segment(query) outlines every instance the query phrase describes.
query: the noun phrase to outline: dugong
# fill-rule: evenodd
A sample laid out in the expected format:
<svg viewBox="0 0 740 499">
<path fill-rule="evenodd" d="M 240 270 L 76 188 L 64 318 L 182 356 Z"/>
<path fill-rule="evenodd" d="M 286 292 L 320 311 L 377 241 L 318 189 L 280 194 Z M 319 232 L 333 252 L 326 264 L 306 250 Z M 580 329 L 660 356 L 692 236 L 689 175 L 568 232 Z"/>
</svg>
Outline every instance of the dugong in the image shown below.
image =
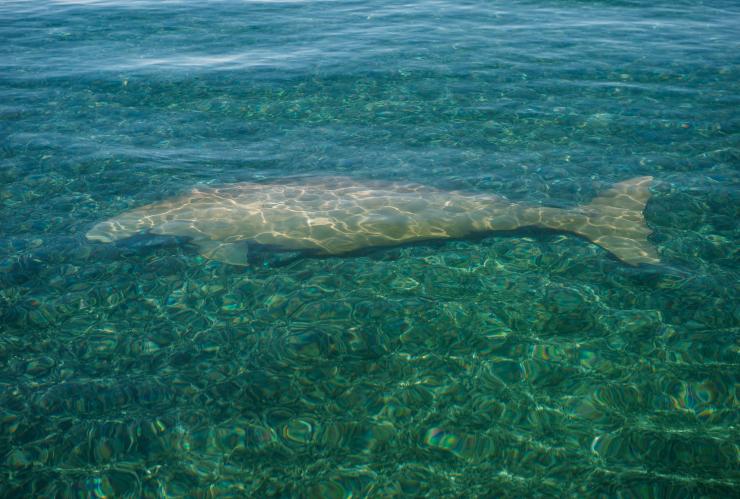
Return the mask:
<svg viewBox="0 0 740 499">
<path fill-rule="evenodd" d="M 496 195 L 480 192 L 448 191 L 408 182 L 361 181 L 345 177 L 323 177 L 295 179 L 269 183 L 237 183 L 214 188 L 194 188 L 189 194 L 137 208 L 95 225 L 86 235 L 90 241 L 111 242 L 142 233 L 188 237 L 205 258 L 236 265 L 246 265 L 249 244 L 268 245 L 279 250 L 304 251 L 322 255 L 338 255 L 369 247 L 394 245 L 423 240 L 464 237 L 468 235 L 527 227 L 538 227 L 575 233 L 589 239 L 629 265 L 659 263 L 656 248 L 647 239 L 651 232 L 645 221 L 643 212 L 650 195 L 651 176 L 643 176 L 617 183 L 587 204 L 570 209 L 518 204 Z"/>
</svg>

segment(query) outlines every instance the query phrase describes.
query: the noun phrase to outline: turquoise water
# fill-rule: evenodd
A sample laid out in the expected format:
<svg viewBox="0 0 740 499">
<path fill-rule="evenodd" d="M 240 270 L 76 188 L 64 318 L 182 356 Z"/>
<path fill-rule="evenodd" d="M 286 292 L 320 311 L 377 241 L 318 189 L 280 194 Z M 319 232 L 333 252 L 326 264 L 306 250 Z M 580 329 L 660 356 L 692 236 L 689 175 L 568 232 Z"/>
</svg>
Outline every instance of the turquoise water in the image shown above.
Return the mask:
<svg viewBox="0 0 740 499">
<path fill-rule="evenodd" d="M 740 135 L 740 7 L 735 1 L 363 1 L 163 2 L 145 1 L 2 2 L 0 10 L 0 492 L 4 497 L 498 497 L 502 496 L 731 497 L 740 491 L 738 423 Z M 109 245 L 87 241 L 84 234 L 96 223 L 141 205 L 163 200 L 204 184 L 275 181 L 299 174 L 419 182 L 432 187 L 502 195 L 516 202 L 568 208 L 587 202 L 615 182 L 646 174 L 656 177 L 645 213 L 662 264 L 631 267 L 577 235 L 531 229 L 458 240 L 432 241 L 326 258 L 267 251 L 252 267 L 237 267 L 205 259 L 184 239 L 140 237 Z"/>
</svg>

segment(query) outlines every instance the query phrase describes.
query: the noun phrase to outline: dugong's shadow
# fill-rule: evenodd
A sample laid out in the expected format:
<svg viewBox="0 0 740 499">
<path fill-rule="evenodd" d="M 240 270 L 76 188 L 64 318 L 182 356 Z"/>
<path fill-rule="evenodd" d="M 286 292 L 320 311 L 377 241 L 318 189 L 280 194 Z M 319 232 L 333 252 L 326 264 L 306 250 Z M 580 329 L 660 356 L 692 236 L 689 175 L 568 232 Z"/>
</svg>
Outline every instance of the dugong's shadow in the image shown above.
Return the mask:
<svg viewBox="0 0 740 499">
<path fill-rule="evenodd" d="M 464 241 L 482 245 L 487 239 L 496 238 L 528 237 L 542 243 L 546 243 L 562 235 L 561 231 L 538 227 L 529 226 L 506 231 L 494 231 L 471 234 L 463 238 L 432 239 L 385 246 L 377 246 L 362 248 L 339 255 L 326 255 L 312 249 L 304 250 L 288 250 L 276 245 L 263 244 L 252 241 L 244 241 L 243 245 L 249 268 L 275 268 L 284 267 L 306 258 L 317 259 L 366 257 L 375 260 L 397 260 L 400 256 L 399 251 L 405 248 L 420 248 L 443 249 L 456 242 Z M 119 241 L 115 241 L 115 248 L 122 254 L 145 254 L 163 248 L 185 248 L 187 252 L 197 252 L 197 247 L 188 236 L 157 235 L 147 231 Z M 605 251 L 609 259 L 618 262 L 619 258 Z M 589 241 L 585 237 L 575 234 L 570 235 Z"/>
<path fill-rule="evenodd" d="M 197 252 L 197 247 L 189 237 L 183 236 L 161 235 L 146 231 L 125 239 L 119 240 L 114 242 L 115 253 L 122 255 L 145 255 L 166 248 L 184 248 L 186 252 Z M 243 246 L 249 266 L 254 267 L 282 267 L 304 258 L 317 256 L 317 252 L 312 250 L 297 251 L 293 250 L 286 250 L 277 246 L 251 242 L 244 242 Z"/>
</svg>

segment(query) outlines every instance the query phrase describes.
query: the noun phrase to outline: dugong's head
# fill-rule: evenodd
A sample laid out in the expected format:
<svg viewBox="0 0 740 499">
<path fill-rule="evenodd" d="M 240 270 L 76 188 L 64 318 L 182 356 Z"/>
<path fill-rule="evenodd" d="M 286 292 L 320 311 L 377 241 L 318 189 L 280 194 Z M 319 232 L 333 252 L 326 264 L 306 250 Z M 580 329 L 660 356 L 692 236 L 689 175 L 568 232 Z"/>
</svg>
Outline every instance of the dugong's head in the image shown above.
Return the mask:
<svg viewBox="0 0 740 499">
<path fill-rule="evenodd" d="M 94 226 L 87 232 L 86 236 L 88 240 L 108 243 L 130 237 L 150 227 L 152 225 L 139 215 L 133 212 L 129 212 L 99 223 Z"/>
</svg>

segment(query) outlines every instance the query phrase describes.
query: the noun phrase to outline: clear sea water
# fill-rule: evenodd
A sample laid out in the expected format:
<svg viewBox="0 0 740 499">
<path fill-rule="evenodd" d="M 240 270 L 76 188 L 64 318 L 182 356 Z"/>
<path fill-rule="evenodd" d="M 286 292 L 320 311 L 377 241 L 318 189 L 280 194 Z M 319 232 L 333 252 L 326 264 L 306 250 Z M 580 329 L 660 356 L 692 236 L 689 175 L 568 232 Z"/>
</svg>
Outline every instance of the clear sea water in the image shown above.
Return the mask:
<svg viewBox="0 0 740 499">
<path fill-rule="evenodd" d="M 737 1 L 438 0 L 434 1 L 5 1 L 0 4 L 0 491 L 3 497 L 731 497 L 740 494 L 739 384 L 740 6 Z M 194 185 L 277 180 L 298 174 L 413 181 L 439 188 L 495 193 L 519 202 L 564 207 L 585 203 L 612 183 L 643 174 L 656 177 L 645 214 L 663 263 L 631 267 L 573 234 L 527 230 L 385 248 L 339 257 L 265 255 L 260 265 L 238 267 L 202 259 L 187 241 L 143 237 L 108 245 L 85 240 L 91 225 L 124 211 L 188 191 Z"/>
</svg>

